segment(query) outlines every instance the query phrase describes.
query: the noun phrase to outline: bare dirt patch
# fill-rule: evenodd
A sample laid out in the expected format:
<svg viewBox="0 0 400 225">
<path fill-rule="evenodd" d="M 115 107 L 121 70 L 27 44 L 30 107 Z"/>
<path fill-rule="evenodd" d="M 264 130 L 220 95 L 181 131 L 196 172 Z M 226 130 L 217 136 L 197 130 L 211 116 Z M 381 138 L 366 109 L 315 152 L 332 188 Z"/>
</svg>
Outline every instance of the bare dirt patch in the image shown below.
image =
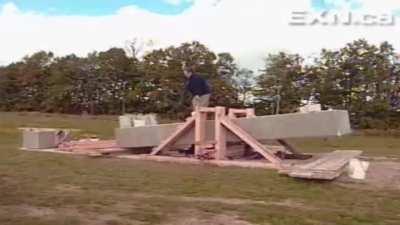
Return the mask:
<svg viewBox="0 0 400 225">
<path fill-rule="evenodd" d="M 138 221 L 133 218 L 128 218 L 115 214 L 108 213 L 104 214 L 79 210 L 71 208 L 60 208 L 54 209 L 43 207 L 39 207 L 27 205 L 10 205 L 0 207 L 0 210 L 20 215 L 21 217 L 36 218 L 46 221 L 55 221 L 64 224 L 74 224 L 97 225 L 119 225 L 123 224 L 136 225 L 144 225 L 149 223 L 142 221 Z M 236 215 L 232 213 L 219 214 L 192 209 L 186 209 L 168 215 L 166 219 L 159 224 L 164 225 L 207 225 L 211 224 L 216 225 L 250 225 L 252 224 L 241 219 Z M 123 211 L 129 212 L 128 207 Z"/>
<path fill-rule="evenodd" d="M 62 192 L 80 192 L 82 191 L 81 187 L 73 185 L 65 184 L 60 184 L 55 187 L 56 190 Z"/>
<path fill-rule="evenodd" d="M 114 214 L 103 214 L 91 212 L 83 211 L 71 208 L 59 208 L 55 209 L 43 207 L 39 207 L 27 205 L 11 205 L 9 206 L 4 206 L 0 207 L 0 210 L 2 210 L 19 215 L 22 217 L 33 218 L 37 218 L 42 220 L 55 221 L 59 222 L 63 224 L 74 224 L 97 225 L 118 225 L 122 224 L 137 225 L 141 225 L 144 223 L 139 221 L 135 221 L 131 219 L 127 220 L 127 219 Z"/>
<path fill-rule="evenodd" d="M 366 182 L 371 185 L 383 188 L 390 188 L 399 189 L 400 191 L 400 163 L 398 162 L 372 162 L 370 166 L 370 168 L 368 172 Z"/>
<path fill-rule="evenodd" d="M 211 214 L 207 214 L 207 215 L 201 212 L 194 210 L 185 210 L 180 213 L 164 223 L 160 224 L 163 225 L 211 225 L 209 224 L 216 225 L 252 225 L 252 224 L 246 221 L 242 220 L 237 216 L 233 214 L 219 214 L 215 215 Z"/>
<path fill-rule="evenodd" d="M 394 161 L 384 161 L 381 160 L 377 161 L 371 161 L 367 172 L 367 176 L 365 180 L 354 180 L 346 176 L 343 176 L 339 179 L 337 181 L 338 184 L 361 189 L 374 189 L 378 188 L 381 189 L 385 189 L 400 190 L 400 162 Z"/>
<path fill-rule="evenodd" d="M 169 201 L 193 203 L 205 203 L 229 205 L 238 206 L 255 205 L 270 206 L 279 206 L 291 208 L 304 209 L 308 209 L 312 210 L 315 209 L 300 202 L 295 201 L 291 199 L 287 199 L 280 201 L 260 201 L 248 199 L 234 198 L 205 197 L 192 197 L 184 196 L 158 195 L 142 193 L 125 193 L 124 196 L 130 196 L 133 200 L 142 199 L 161 199 Z M 124 208 L 125 206 L 121 207 Z"/>
</svg>

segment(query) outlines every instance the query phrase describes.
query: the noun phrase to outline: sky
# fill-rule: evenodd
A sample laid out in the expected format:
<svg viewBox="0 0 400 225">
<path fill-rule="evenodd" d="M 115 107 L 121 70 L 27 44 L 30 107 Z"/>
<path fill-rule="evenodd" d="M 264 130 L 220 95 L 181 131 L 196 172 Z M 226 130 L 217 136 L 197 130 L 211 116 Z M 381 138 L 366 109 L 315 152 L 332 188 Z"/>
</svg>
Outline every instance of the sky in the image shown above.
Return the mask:
<svg viewBox="0 0 400 225">
<path fill-rule="evenodd" d="M 51 15 L 79 15 L 100 16 L 114 13 L 124 6 L 135 5 L 141 8 L 152 12 L 171 15 L 180 13 L 192 5 L 192 0 L 11 0 L 0 0 L 0 4 L 13 3 L 18 6 L 18 8 L 24 11 L 34 11 Z"/>
<path fill-rule="evenodd" d="M 144 43 L 151 40 L 153 44 L 145 48 L 148 52 L 153 48 L 165 47 L 195 40 L 202 42 L 215 52 L 231 52 L 241 66 L 255 70 L 260 69 L 267 54 L 282 51 L 301 54 L 306 57 L 315 55 L 323 48 L 336 49 L 356 39 L 363 38 L 375 44 L 388 40 L 400 52 L 400 17 L 395 25 L 389 26 L 291 26 L 291 13 L 295 11 L 306 11 L 315 14 L 325 10 L 332 10 L 336 12 L 350 11 L 355 13 L 380 15 L 384 13 L 392 13 L 400 16 L 400 0 L 232 0 L 39 0 L 0 0 L 0 64 L 7 64 L 40 50 L 51 51 L 60 56 L 73 53 L 83 56 L 93 51 L 102 51 L 112 47 L 125 47 L 128 41 L 136 38 Z"/>
</svg>

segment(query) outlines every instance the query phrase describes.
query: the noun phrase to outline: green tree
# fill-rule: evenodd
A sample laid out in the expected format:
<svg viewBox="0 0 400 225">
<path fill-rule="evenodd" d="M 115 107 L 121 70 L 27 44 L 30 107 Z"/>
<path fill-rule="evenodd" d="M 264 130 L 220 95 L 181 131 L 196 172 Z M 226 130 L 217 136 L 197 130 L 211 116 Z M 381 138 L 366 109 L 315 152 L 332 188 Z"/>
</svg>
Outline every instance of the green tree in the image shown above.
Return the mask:
<svg viewBox="0 0 400 225">
<path fill-rule="evenodd" d="M 43 104 L 48 87 L 49 68 L 53 61 L 54 57 L 53 53 L 49 52 L 40 51 L 30 56 L 26 56 L 21 62 L 11 65 L 9 77 L 11 80 L 15 80 L 17 88 L 13 89 L 17 91 L 15 101 L 15 109 L 20 110 L 39 111 L 43 109 Z"/>
<path fill-rule="evenodd" d="M 3 68 L 0 68 L 0 97 L 1 95 L 0 102 L 0 110 L 7 111 L 9 111 L 16 110 L 15 106 L 18 104 L 19 98 L 20 86 L 17 84 L 19 84 L 17 80 L 18 76 L 18 69 L 19 65 L 17 64 L 12 64 L 8 66 Z"/>
<path fill-rule="evenodd" d="M 386 42 L 382 43 L 378 46 L 370 44 L 365 40 L 361 39 L 348 44 L 343 48 L 337 51 L 323 50 L 320 58 L 317 62 L 314 69 L 314 86 L 319 100 L 324 107 L 329 106 L 333 108 L 345 109 L 350 111 L 353 125 L 364 126 L 360 123 L 367 118 L 379 118 L 383 120 L 390 114 L 391 108 L 391 97 L 395 89 L 398 73 L 394 68 L 394 59 L 395 55 L 393 47 Z"/>
<path fill-rule="evenodd" d="M 103 108 L 110 113 L 117 113 L 121 114 L 126 112 L 127 104 L 129 104 L 128 95 L 131 90 L 136 86 L 139 81 L 139 77 L 138 66 L 135 60 L 128 57 L 123 49 L 117 48 L 113 48 L 104 52 L 100 52 L 95 60 L 98 67 L 98 75 L 103 78 L 102 92 L 103 94 Z"/>
<path fill-rule="evenodd" d="M 251 106 L 252 98 L 252 94 L 255 84 L 255 75 L 253 71 L 245 68 L 241 68 L 243 69 L 240 69 L 235 73 L 233 77 L 234 85 L 238 93 L 238 99 L 241 105 L 246 106 L 246 107 Z"/>
<path fill-rule="evenodd" d="M 257 79 L 257 89 L 253 92 L 260 102 L 256 105 L 258 109 L 263 109 L 268 110 L 265 112 L 274 112 L 272 108 L 277 106 L 275 104 L 271 104 L 270 98 L 278 95 L 281 97 L 280 106 L 280 113 L 286 113 L 295 112 L 301 104 L 301 101 L 304 97 L 302 90 L 305 75 L 303 64 L 303 58 L 296 54 L 288 54 L 280 51 L 280 53 L 268 56 L 265 61 L 265 67 L 262 74 Z"/>
</svg>

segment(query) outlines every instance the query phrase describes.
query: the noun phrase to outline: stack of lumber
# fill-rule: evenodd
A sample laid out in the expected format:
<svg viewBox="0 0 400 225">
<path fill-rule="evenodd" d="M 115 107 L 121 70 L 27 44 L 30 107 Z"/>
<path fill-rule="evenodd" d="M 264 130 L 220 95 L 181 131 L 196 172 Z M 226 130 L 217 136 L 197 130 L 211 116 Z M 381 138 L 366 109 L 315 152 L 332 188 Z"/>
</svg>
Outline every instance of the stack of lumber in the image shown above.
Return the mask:
<svg viewBox="0 0 400 225">
<path fill-rule="evenodd" d="M 121 148 L 117 145 L 115 140 L 100 140 L 82 139 L 84 140 L 65 142 L 59 145 L 58 150 L 68 152 L 80 154 L 109 154 L 113 153 L 126 151 L 126 149 Z"/>
<path fill-rule="evenodd" d="M 333 151 L 335 152 L 328 153 L 315 160 L 305 164 L 290 166 L 280 170 L 280 173 L 285 174 L 291 177 L 307 179 L 332 180 L 340 176 L 345 170 L 347 166 L 351 159 L 355 158 L 361 155 L 363 151 Z"/>
</svg>

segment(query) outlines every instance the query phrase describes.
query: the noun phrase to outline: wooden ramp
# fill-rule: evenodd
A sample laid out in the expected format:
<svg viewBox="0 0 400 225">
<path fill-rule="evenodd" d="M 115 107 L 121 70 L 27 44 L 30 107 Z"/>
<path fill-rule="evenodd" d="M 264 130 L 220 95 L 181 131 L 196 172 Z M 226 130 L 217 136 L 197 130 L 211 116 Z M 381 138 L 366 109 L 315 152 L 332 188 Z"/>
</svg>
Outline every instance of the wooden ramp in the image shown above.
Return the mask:
<svg viewBox="0 0 400 225">
<path fill-rule="evenodd" d="M 280 170 L 280 173 L 285 174 L 291 177 L 307 179 L 326 180 L 332 180 L 340 176 L 344 171 L 346 167 L 350 160 L 362 154 L 362 151 L 334 151 L 334 152 L 326 154 L 320 158 L 316 159 L 316 160 L 306 164 L 292 166 Z"/>
</svg>

